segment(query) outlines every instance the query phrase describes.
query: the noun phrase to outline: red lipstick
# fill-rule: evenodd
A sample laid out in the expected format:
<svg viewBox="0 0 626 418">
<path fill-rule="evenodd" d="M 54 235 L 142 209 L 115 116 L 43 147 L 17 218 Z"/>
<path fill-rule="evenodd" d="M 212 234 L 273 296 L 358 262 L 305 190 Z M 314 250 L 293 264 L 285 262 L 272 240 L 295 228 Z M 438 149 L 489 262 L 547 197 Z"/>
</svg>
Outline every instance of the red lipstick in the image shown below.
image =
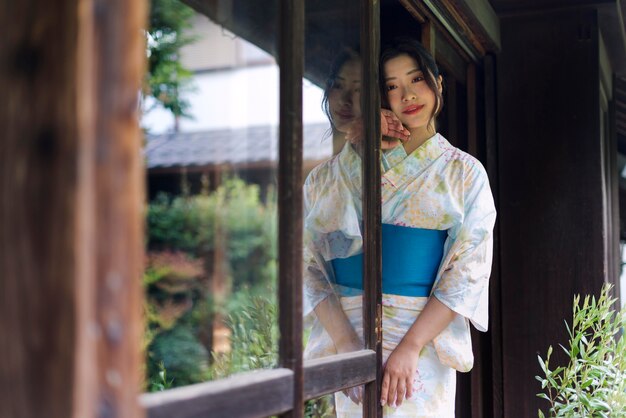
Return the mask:
<svg viewBox="0 0 626 418">
<path fill-rule="evenodd" d="M 412 115 L 417 113 L 423 109 L 425 105 L 411 105 L 405 108 L 404 108 L 402 112 L 403 114 Z"/>
</svg>

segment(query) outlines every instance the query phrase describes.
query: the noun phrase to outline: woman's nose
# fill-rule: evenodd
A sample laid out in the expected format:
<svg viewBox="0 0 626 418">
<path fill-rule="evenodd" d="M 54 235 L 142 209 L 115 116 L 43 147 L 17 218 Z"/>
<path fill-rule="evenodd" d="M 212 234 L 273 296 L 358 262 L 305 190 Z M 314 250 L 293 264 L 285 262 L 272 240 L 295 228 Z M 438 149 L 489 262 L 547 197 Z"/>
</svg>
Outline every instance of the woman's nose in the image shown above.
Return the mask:
<svg viewBox="0 0 626 418">
<path fill-rule="evenodd" d="M 341 99 L 343 104 L 352 104 L 353 100 L 353 93 L 350 91 L 346 91 L 342 94 Z"/>
<path fill-rule="evenodd" d="M 410 101 L 415 99 L 416 97 L 416 95 L 412 88 L 405 88 L 403 91 L 402 100 L 405 101 Z"/>
</svg>

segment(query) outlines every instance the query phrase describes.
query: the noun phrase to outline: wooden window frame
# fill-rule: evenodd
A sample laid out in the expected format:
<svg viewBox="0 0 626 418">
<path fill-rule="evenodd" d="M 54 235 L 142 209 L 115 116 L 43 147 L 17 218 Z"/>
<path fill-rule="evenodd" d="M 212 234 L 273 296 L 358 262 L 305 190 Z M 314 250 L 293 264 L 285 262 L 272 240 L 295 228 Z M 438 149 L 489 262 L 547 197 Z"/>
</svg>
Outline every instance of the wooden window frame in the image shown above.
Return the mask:
<svg viewBox="0 0 626 418">
<path fill-rule="evenodd" d="M 363 174 L 364 260 L 364 293 L 363 312 L 366 349 L 309 361 L 302 361 L 302 140 L 302 80 L 304 73 L 304 0 L 280 0 L 279 28 L 280 102 L 279 119 L 278 218 L 279 253 L 278 257 L 279 343 L 279 368 L 237 374 L 227 378 L 168 390 L 163 392 L 142 394 L 138 400 L 149 418 L 176 416 L 182 418 L 204 416 L 259 417 L 279 414 L 283 417 L 302 418 L 305 401 L 351 387 L 365 384 L 363 408 L 364 417 L 382 417 L 379 383 L 382 377 L 381 278 L 381 198 L 380 187 L 370 187 L 380 183 L 380 143 L 376 139 L 380 135 L 365 135 Z M 362 104 L 366 132 L 380 132 L 378 74 L 378 60 L 380 44 L 380 3 L 375 0 L 361 0 L 361 36 L 364 89 Z"/>
<path fill-rule="evenodd" d="M 4 323 L 9 331 L 23 325 L 21 316 L 28 316 L 29 333 L 17 331 L 10 342 L 0 345 L 4 367 L 16 376 L 22 376 L 1 408 L 12 408 L 12 415 L 41 416 L 40 409 L 50 416 L 140 416 L 142 406 L 149 417 L 169 416 L 194 417 L 203 415 L 241 417 L 281 414 L 286 417 L 302 417 L 304 401 L 349 387 L 365 384 L 364 417 L 380 417 L 381 343 L 381 219 L 378 64 L 380 37 L 380 0 L 360 0 L 363 87 L 362 106 L 365 125 L 363 176 L 364 250 L 364 318 L 365 350 L 302 362 L 302 86 L 304 55 L 304 0 L 280 0 L 279 39 L 280 87 L 279 222 L 279 367 L 161 392 L 135 396 L 139 386 L 141 357 L 136 347 L 141 333 L 141 286 L 136 279 L 141 270 L 143 239 L 141 215 L 142 197 L 140 143 L 137 122 L 137 93 L 143 73 L 141 62 L 144 47 L 139 30 L 145 21 L 146 0 L 97 2 L 75 0 L 51 12 L 38 1 L 26 9 L 18 8 L 3 21 L 13 39 L 29 41 L 1 47 L 0 56 L 5 58 L 11 71 L 0 72 L 0 85 L 9 86 L 7 107 L 0 112 L 0 119 L 7 128 L 5 170 L 9 174 L 22 173 L 4 192 L 7 204 L 0 206 L 1 218 L 13 239 L 0 261 L 0 273 L 9 272 L 2 285 L 6 295 L 29 303 L 2 306 Z M 399 0 L 421 22 L 460 22 L 458 15 L 472 15 L 473 26 L 489 13 L 473 16 L 467 0 L 447 0 L 440 3 Z M 39 393 L 58 377 L 73 376 L 67 391 L 52 404 L 46 398 L 37 406 L 22 400 Z M 49 337 L 53 350 L 36 363 L 45 379 L 37 385 L 28 380 L 32 370 L 24 359 L 40 354 L 40 340 Z M 479 39 L 459 40 L 462 55 L 480 56 L 485 52 Z M 48 164 L 44 182 L 36 175 L 24 175 L 24 161 Z M 494 162 L 495 122 L 487 123 L 489 161 Z M 51 203 L 53 209 L 32 228 L 33 210 Z M 426 33 L 429 47 L 441 50 L 433 26 Z M 52 296 L 63 302 L 45 310 L 36 302 Z M 487 89 L 493 88 L 494 64 L 491 58 L 486 69 Z M 490 109 L 496 105 L 493 89 L 485 95 Z M 477 85 L 470 84 L 469 102 L 475 100 Z M 14 208 L 15 204 L 28 208 L 25 217 Z M 59 242 L 58 231 L 64 231 L 71 237 Z M 51 103 L 65 112 L 49 113 Z M 476 69 L 470 66 L 467 76 L 474 80 Z M 497 25 L 489 25 L 489 33 L 497 33 Z M 25 108 L 33 113 L 22 118 Z M 471 3 L 487 4 L 486 0 L 477 0 Z"/>
</svg>

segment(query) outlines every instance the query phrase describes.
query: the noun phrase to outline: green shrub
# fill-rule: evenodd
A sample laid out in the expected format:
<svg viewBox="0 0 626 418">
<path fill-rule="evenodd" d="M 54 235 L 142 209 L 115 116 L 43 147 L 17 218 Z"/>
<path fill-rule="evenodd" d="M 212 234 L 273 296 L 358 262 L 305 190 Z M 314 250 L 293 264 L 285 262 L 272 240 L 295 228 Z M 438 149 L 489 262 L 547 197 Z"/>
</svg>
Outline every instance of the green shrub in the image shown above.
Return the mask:
<svg viewBox="0 0 626 418">
<path fill-rule="evenodd" d="M 148 349 L 148 373 L 150 382 L 158 381 L 161 372 L 166 369 L 168 379 L 171 379 L 171 385 L 175 387 L 198 383 L 207 380 L 209 369 L 208 360 L 208 352 L 187 327 L 178 326 L 160 333 L 154 337 Z"/>
<path fill-rule="evenodd" d="M 276 304 L 268 298 L 252 294 L 248 291 L 241 291 L 237 296 L 240 301 L 230 304 L 231 310 L 226 322 L 231 332 L 231 350 L 227 353 L 214 354 L 214 360 L 211 366 L 210 379 L 216 379 L 228 376 L 238 372 L 248 371 L 258 369 L 275 367 L 277 363 L 278 347 L 277 348 L 278 334 L 277 311 Z"/>
<path fill-rule="evenodd" d="M 146 365 L 147 389 L 159 390 L 227 376 L 237 372 L 275 366 L 277 361 L 277 325 L 275 301 L 276 255 L 276 215 L 275 196 L 269 191 L 266 204 L 261 200 L 259 186 L 247 184 L 239 178 L 227 179 L 213 192 L 195 196 L 186 195 L 175 197 L 161 194 L 147 207 L 147 245 L 150 251 L 143 280 L 148 296 L 145 309 L 147 319 L 144 339 L 147 353 Z M 226 263 L 223 270 L 227 287 L 231 292 L 223 299 L 210 293 L 206 280 L 213 272 L 204 270 L 210 267 L 216 250 L 223 251 Z M 226 318 L 231 331 L 230 351 L 225 354 L 209 353 L 211 323 L 216 315 Z"/>
<path fill-rule="evenodd" d="M 228 326 L 231 331 L 231 352 L 215 355 L 210 374 L 211 379 L 223 378 L 239 372 L 276 367 L 278 359 L 278 323 L 276 302 L 260 294 L 276 294 L 272 289 L 256 289 L 252 290 L 239 292 L 229 305 L 230 314 L 227 321 Z M 332 396 L 325 396 L 320 398 L 305 402 L 305 418 L 330 418 L 335 416 L 333 407 Z"/>
<path fill-rule="evenodd" d="M 215 249 L 216 242 L 225 245 L 224 251 L 228 260 L 228 270 L 234 291 L 243 285 L 252 286 L 261 283 L 269 283 L 275 279 L 276 240 L 276 206 L 271 191 L 266 204 L 261 201 L 259 187 L 245 182 L 237 178 L 229 178 L 213 192 L 204 195 L 171 197 L 162 193 L 148 206 L 147 217 L 148 248 L 154 250 L 175 250 L 184 251 L 198 257 L 205 256 Z"/>
<path fill-rule="evenodd" d="M 626 417 L 626 342 L 620 332 L 626 323 L 626 317 L 623 311 L 616 312 L 613 307 L 616 300 L 610 297 L 610 285 L 604 285 L 599 298 L 586 296 L 581 307 L 579 295 L 574 298 L 572 328 L 566 325 L 569 336 L 568 347 L 561 346 L 569 358 L 567 365 L 550 370 L 550 359 L 553 347 L 549 347 L 545 361 L 538 355 L 538 360 L 546 377 L 535 376 L 541 383 L 543 392 L 536 395 L 549 401 L 548 417 Z M 544 414 L 540 409 L 538 416 L 544 418 Z"/>
</svg>

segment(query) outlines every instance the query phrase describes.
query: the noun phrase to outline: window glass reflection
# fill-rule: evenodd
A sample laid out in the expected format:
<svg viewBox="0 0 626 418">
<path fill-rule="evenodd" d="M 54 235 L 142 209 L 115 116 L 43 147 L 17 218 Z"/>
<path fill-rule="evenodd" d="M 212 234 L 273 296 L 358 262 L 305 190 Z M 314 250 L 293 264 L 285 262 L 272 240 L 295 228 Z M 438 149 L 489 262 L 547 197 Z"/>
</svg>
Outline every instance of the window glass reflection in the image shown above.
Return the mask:
<svg viewBox="0 0 626 418">
<path fill-rule="evenodd" d="M 329 149 L 330 153 L 311 170 L 305 163 L 303 238 L 303 273 L 305 328 L 304 361 L 363 349 L 362 292 L 362 214 L 360 197 L 361 183 L 360 140 L 363 132 L 361 113 L 361 60 L 359 50 L 359 21 L 359 2 L 348 0 L 334 2 L 311 1 L 306 4 L 306 24 L 305 79 L 318 86 L 322 93 L 318 106 L 323 110 L 325 130 L 317 141 Z M 325 398 L 329 405 L 330 416 L 361 408 L 362 389 L 358 387 L 338 392 Z M 348 231 L 341 222 L 346 215 L 355 221 Z M 338 187 L 338 183 L 346 180 L 345 187 Z M 307 411 L 312 410 L 309 402 Z"/>
<path fill-rule="evenodd" d="M 148 32 L 150 70 L 143 102 L 148 196 L 146 212 L 146 267 L 143 279 L 146 292 L 145 313 L 146 390 L 155 391 L 225 377 L 238 372 L 276 366 L 278 341 L 276 289 L 278 122 L 279 72 L 275 59 L 277 2 L 220 2 L 209 5 L 199 13 L 180 2 L 171 0 L 153 0 L 150 20 L 154 29 Z"/>
</svg>

